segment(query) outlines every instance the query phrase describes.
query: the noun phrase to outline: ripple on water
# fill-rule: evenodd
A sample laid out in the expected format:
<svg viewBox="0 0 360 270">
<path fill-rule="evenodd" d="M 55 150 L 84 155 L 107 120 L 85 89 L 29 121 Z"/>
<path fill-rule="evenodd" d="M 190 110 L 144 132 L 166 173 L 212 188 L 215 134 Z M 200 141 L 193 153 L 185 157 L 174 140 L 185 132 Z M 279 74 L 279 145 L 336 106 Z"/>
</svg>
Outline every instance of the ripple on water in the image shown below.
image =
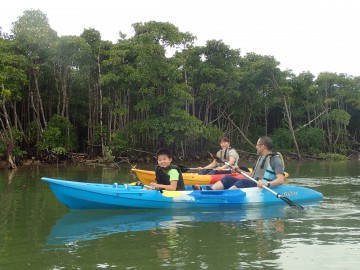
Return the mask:
<svg viewBox="0 0 360 270">
<path fill-rule="evenodd" d="M 348 184 L 360 187 L 360 177 L 343 177 L 335 176 L 334 177 L 330 177 L 302 178 L 291 178 L 288 180 L 288 184 L 298 185 L 310 187 L 317 187 L 327 185 L 341 185 Z"/>
<path fill-rule="evenodd" d="M 319 207 L 308 210 L 306 212 L 303 216 L 300 216 L 296 219 L 290 219 L 286 221 L 286 226 L 289 230 L 289 239 L 287 240 L 287 244 L 291 244 L 306 243 L 310 245 L 316 244 L 319 245 L 336 245 L 340 243 L 346 243 L 350 245 L 359 244 L 360 242 L 360 212 L 359 208 L 354 208 L 352 204 L 344 202 L 340 204 L 324 203 Z"/>
<path fill-rule="evenodd" d="M 315 242 L 310 244 L 306 243 L 288 243 L 281 247 L 282 249 L 279 253 L 280 255 L 277 261 L 284 269 L 357 269 L 360 262 L 359 256 L 360 246 L 354 248 L 353 245 L 345 243 L 339 243 L 336 245 L 331 245 Z"/>
</svg>

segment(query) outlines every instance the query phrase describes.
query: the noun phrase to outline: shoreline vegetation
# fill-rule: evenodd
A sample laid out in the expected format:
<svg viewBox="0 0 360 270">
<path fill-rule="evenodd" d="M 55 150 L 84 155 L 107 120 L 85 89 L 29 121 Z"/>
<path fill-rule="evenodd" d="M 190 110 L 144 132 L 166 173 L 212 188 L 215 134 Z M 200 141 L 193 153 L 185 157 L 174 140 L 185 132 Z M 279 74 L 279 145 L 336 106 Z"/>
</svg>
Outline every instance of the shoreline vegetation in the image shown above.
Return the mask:
<svg viewBox="0 0 360 270">
<path fill-rule="evenodd" d="M 250 53 L 242 55 L 240 48 L 232 48 L 221 40 L 208 40 L 204 46 L 195 46 L 196 36 L 189 32 L 183 32 L 170 22 L 139 22 L 132 25 L 134 34 L 131 38 L 119 33 L 119 40 L 115 43 L 101 39 L 101 32 L 91 28 L 86 29 L 78 36 L 60 36 L 51 27 L 46 14 L 39 10 L 26 10 L 14 23 L 10 33 L 3 33 L 0 25 L 0 158 L 5 168 L 14 169 L 25 164 L 39 163 L 56 164 L 67 162 L 78 162 L 100 164 L 111 164 L 152 162 L 153 151 L 166 145 L 174 154 L 175 162 L 207 161 L 209 157 L 206 150 L 215 151 L 220 136 L 230 137 L 232 147 L 239 149 L 244 159 L 253 159 L 254 143 L 262 135 L 270 136 L 274 142 L 274 148 L 290 159 L 334 159 L 359 158 L 360 146 L 360 77 L 339 73 L 322 72 L 316 76 L 307 71 L 298 74 L 280 68 L 280 62 L 273 56 Z"/>
<path fill-rule="evenodd" d="M 136 167 L 140 165 L 156 163 L 154 154 L 141 150 L 135 150 L 127 156 L 120 157 L 110 160 L 100 156 L 91 158 L 87 157 L 85 153 L 69 153 L 67 156 L 60 159 L 55 157 L 51 160 L 41 161 L 34 158 L 32 159 L 26 159 L 19 161 L 19 166 L 56 165 L 63 165 L 72 164 L 76 165 L 81 164 L 88 166 L 100 166 L 121 167 L 122 164 L 126 164 L 132 167 Z M 302 154 L 302 160 L 333 160 L 337 161 L 352 160 L 360 160 L 360 152 L 355 151 L 351 151 L 348 156 L 330 153 L 322 153 L 318 155 Z M 202 163 L 206 164 L 210 162 L 211 158 L 201 157 L 203 158 L 193 157 L 187 158 L 174 155 L 175 164 L 191 164 L 193 163 L 198 164 Z M 250 162 L 254 162 L 256 158 L 256 153 L 252 153 L 245 151 L 237 150 L 240 156 L 240 160 Z M 295 160 L 298 161 L 296 153 L 282 153 L 285 161 Z M 4 161 L 0 161 L 0 169 L 8 169 L 8 163 Z M 140 152 L 144 153 L 141 155 L 137 155 L 136 152 Z"/>
</svg>

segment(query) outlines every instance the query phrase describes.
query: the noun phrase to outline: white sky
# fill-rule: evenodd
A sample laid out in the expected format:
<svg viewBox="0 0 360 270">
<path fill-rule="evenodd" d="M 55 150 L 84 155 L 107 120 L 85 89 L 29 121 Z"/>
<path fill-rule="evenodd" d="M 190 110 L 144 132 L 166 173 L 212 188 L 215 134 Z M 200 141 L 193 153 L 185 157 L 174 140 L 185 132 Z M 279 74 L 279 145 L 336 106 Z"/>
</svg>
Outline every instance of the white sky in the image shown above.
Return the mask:
<svg viewBox="0 0 360 270">
<path fill-rule="evenodd" d="M 291 69 L 297 74 L 303 71 L 309 71 L 316 75 L 324 71 L 340 73 L 356 76 L 360 76 L 360 0 L 199 0 L 183 0 L 179 1 L 165 0 L 104 0 L 100 1 L 82 0 L 8 0 L 2 1 L 0 15 L 0 26 L 4 32 L 10 32 L 12 25 L 25 10 L 39 9 L 48 16 L 50 25 L 60 36 L 67 35 L 80 35 L 84 29 L 93 28 L 100 32 L 103 40 L 117 41 L 119 30 L 129 37 L 133 36 L 132 24 L 138 22 L 147 22 L 151 20 L 173 23 L 180 31 L 193 33 L 197 38 L 196 45 L 205 45 L 206 41 L 212 39 L 221 40 L 233 49 L 240 49 L 243 57 L 248 51 L 263 55 L 273 55 L 281 64 L 281 69 Z"/>
</svg>

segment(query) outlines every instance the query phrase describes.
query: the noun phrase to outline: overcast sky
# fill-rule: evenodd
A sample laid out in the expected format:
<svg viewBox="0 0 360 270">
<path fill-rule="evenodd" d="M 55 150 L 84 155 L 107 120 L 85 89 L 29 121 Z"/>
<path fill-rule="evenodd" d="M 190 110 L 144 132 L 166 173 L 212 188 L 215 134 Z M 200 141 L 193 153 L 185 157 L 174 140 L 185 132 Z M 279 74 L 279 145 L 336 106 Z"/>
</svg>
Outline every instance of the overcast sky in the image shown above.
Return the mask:
<svg viewBox="0 0 360 270">
<path fill-rule="evenodd" d="M 248 51 L 263 55 L 273 55 L 281 64 L 281 69 L 290 69 L 297 74 L 303 71 L 309 71 L 316 75 L 320 72 L 326 71 L 346 74 L 360 77 L 360 0 L 354 0 L 203 0 L 184 0 L 180 1 L 164 0 L 104 0 L 100 1 L 78 0 L 9 0 L 2 2 L 0 14 L 0 26 L 4 32 L 10 32 L 12 25 L 25 10 L 39 9 L 48 16 L 50 25 L 60 36 L 67 35 L 80 35 L 86 28 L 94 28 L 100 32 L 103 40 L 117 41 L 119 30 L 129 37 L 133 36 L 132 24 L 138 22 L 147 22 L 151 20 L 172 23 L 182 31 L 191 33 L 197 37 L 196 45 L 205 45 L 206 41 L 212 39 L 221 40 L 233 49 L 240 49 L 243 57 Z"/>
</svg>

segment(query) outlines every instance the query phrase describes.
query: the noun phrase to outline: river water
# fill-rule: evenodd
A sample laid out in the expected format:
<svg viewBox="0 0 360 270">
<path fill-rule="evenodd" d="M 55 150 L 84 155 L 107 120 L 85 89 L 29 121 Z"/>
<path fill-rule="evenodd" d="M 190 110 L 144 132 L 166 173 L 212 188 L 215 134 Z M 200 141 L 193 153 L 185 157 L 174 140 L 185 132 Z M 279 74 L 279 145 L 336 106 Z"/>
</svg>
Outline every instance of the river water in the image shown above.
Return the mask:
<svg viewBox="0 0 360 270">
<path fill-rule="evenodd" d="M 95 182 L 111 183 L 131 182 L 137 179 L 127 166 L 117 168 L 78 166 L 68 166 L 50 167 L 46 166 L 24 167 L 12 172 L 0 171 L 0 269 L 185 269 L 360 269 L 360 161 L 332 162 L 321 162 L 317 161 L 287 164 L 287 170 L 290 174 L 289 183 L 314 189 L 324 194 L 324 200 L 319 204 L 303 205 L 307 210 L 303 213 L 294 211 L 284 203 L 269 207 L 246 207 L 238 209 L 208 209 L 105 211 L 85 210 L 71 211 L 61 204 L 52 193 L 47 183 L 39 179 L 44 176 L 62 179 Z"/>
</svg>

